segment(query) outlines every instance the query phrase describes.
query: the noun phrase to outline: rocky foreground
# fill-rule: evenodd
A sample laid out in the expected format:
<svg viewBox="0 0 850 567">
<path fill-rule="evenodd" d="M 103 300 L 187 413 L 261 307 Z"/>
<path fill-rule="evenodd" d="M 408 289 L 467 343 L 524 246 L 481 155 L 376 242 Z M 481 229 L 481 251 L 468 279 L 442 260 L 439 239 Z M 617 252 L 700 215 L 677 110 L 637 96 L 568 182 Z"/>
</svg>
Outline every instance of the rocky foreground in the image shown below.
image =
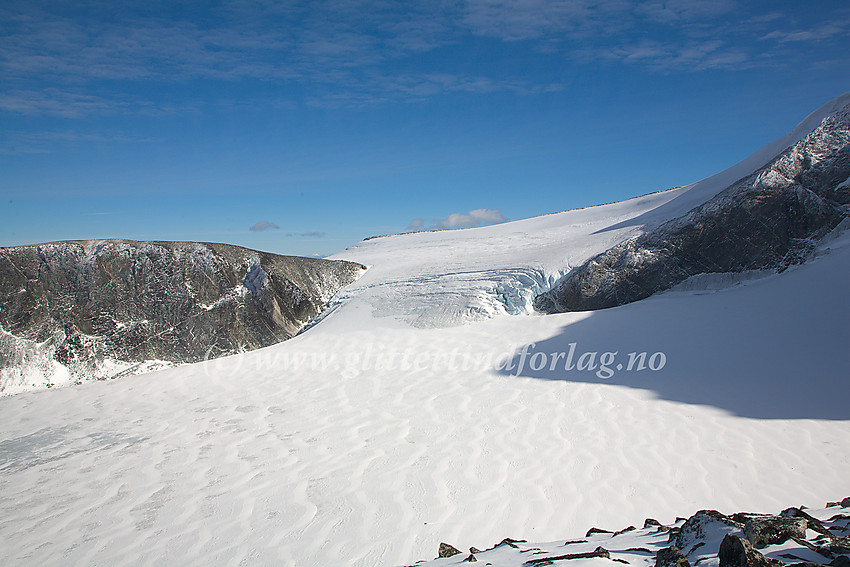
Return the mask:
<svg viewBox="0 0 850 567">
<path fill-rule="evenodd" d="M 523 540 L 505 539 L 491 548 L 481 551 L 473 547 L 466 553 L 441 542 L 436 560 L 416 562 L 417 566 L 445 566 L 475 563 L 497 567 L 541 567 L 550 565 L 575 567 L 592 564 L 596 567 L 619 564 L 647 567 L 767 567 L 828 565 L 832 567 L 850 567 L 850 496 L 839 502 L 829 502 L 824 509 L 789 508 L 776 515 L 741 512 L 729 516 L 713 510 L 701 510 L 689 518 L 679 518 L 672 525 L 664 525 L 653 519 L 646 519 L 642 528 L 630 527 L 614 532 L 592 527 L 582 538 L 543 544 L 531 544 Z"/>
<path fill-rule="evenodd" d="M 152 363 L 185 363 L 265 347 L 292 337 L 323 309 L 335 291 L 357 279 L 366 269 L 357 263 L 275 255 L 222 244 L 106 240 L 60 242 L 0 249 L 0 395 L 60 382 L 110 378 L 119 373 L 149 370 Z"/>
</svg>

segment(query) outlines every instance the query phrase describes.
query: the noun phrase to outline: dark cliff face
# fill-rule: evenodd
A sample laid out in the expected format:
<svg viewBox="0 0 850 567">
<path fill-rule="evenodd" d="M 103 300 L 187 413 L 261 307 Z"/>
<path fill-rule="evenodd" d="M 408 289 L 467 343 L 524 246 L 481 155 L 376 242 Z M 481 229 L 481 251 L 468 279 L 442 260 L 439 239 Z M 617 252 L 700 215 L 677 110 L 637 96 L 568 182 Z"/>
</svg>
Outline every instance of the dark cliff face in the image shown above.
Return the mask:
<svg viewBox="0 0 850 567">
<path fill-rule="evenodd" d="M 156 360 L 181 363 L 268 346 L 291 337 L 320 312 L 335 291 L 357 279 L 366 268 L 356 263 L 274 255 L 222 244 L 207 244 L 111 240 L 62 242 L 0 249 L 0 327 L 15 337 L 4 336 L 0 367 L 16 363 L 10 344 L 49 343 L 55 359 L 83 378 L 102 378 L 100 367 L 105 359 L 129 362 Z"/>
<path fill-rule="evenodd" d="M 850 106 L 825 120 L 817 129 L 754 174 L 737 182 L 701 206 L 638 237 L 625 241 L 590 260 L 567 275 L 556 287 L 534 299 L 535 308 L 548 313 L 603 309 L 636 301 L 672 287 L 692 276 L 703 273 L 740 272 L 747 270 L 782 270 L 790 265 L 804 261 L 822 237 L 837 227 L 850 213 Z"/>
</svg>

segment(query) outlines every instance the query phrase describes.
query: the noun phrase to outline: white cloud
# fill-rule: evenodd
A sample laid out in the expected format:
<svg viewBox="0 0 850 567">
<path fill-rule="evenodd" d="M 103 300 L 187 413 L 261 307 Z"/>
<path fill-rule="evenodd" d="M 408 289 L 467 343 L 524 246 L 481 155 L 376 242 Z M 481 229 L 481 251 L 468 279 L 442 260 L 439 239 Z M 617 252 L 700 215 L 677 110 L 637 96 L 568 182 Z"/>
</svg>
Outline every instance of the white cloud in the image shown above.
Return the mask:
<svg viewBox="0 0 850 567">
<path fill-rule="evenodd" d="M 281 227 L 271 222 L 267 221 L 260 221 L 255 224 L 249 229 L 250 231 L 259 232 L 265 231 L 269 229 L 277 230 Z"/>
<path fill-rule="evenodd" d="M 423 228 L 424 226 L 424 219 L 422 218 L 416 218 L 412 220 L 408 226 L 408 230 L 419 230 Z"/>
<path fill-rule="evenodd" d="M 480 226 L 486 224 L 495 224 L 507 221 L 498 209 L 474 209 L 467 214 L 459 213 L 454 213 L 437 223 L 436 227 L 444 229 L 468 228 Z"/>
<path fill-rule="evenodd" d="M 470 212 L 470 216 L 482 223 L 494 224 L 497 223 L 505 222 L 506 220 L 498 209 L 477 209 Z"/>
</svg>

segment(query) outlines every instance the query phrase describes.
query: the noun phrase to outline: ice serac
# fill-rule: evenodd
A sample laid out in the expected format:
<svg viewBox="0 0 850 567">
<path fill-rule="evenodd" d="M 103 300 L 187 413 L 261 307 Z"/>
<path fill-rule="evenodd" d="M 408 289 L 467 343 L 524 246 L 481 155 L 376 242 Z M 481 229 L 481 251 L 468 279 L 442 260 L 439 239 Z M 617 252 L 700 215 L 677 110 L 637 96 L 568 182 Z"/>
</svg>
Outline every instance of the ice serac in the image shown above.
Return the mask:
<svg viewBox="0 0 850 567">
<path fill-rule="evenodd" d="M 850 187 L 850 97 L 844 95 L 835 100 L 844 103 L 826 117 L 806 136 L 786 149 L 764 166 L 742 178 L 686 213 L 625 241 L 592 258 L 571 272 L 551 290 L 536 297 L 534 303 L 536 309 L 546 312 L 586 311 L 608 308 L 640 300 L 701 274 L 738 273 L 760 270 L 781 271 L 808 258 L 823 238 L 838 227 L 845 228 L 850 221 Z"/>
<path fill-rule="evenodd" d="M 56 383 L 114 376 L 117 372 L 150 369 L 152 363 L 183 363 L 267 346 L 290 338 L 319 313 L 337 290 L 358 278 L 366 268 L 351 262 L 282 256 L 221 244 L 107 240 L 99 241 L 70 241 L 0 249 L 0 391 L 6 393 Z"/>
</svg>

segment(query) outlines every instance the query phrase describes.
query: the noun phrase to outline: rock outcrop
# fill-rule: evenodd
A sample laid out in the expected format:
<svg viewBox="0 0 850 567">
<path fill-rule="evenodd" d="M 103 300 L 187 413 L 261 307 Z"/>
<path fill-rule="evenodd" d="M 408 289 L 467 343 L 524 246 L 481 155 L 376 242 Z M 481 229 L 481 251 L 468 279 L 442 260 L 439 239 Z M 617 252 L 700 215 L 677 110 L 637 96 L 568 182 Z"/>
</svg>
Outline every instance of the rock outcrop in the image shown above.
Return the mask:
<svg viewBox="0 0 850 567">
<path fill-rule="evenodd" d="M 722 541 L 718 552 L 719 562 L 719 567 L 781 567 L 783 563 L 777 560 L 767 558 L 759 552 L 755 550 L 751 543 L 746 539 L 731 535 L 726 535 Z"/>
<path fill-rule="evenodd" d="M 443 558 L 453 557 L 454 556 L 463 553 L 453 546 L 444 542 L 440 544 L 438 552 L 438 557 Z"/>
<path fill-rule="evenodd" d="M 740 180 L 683 216 L 669 221 L 637 237 L 627 240 L 592 258 L 566 275 L 553 289 L 536 297 L 533 303 L 536 309 L 547 313 L 604 309 L 636 301 L 672 287 L 695 275 L 713 273 L 738 273 L 753 270 L 781 271 L 807 259 L 821 239 L 850 217 L 850 105 L 825 119 L 818 128 L 753 174 Z"/>
<path fill-rule="evenodd" d="M 691 567 L 686 557 L 677 546 L 674 546 L 660 549 L 656 554 L 655 563 L 655 567 Z"/>
<path fill-rule="evenodd" d="M 473 562 L 504 567 L 524 567 L 552 565 L 590 565 L 619 564 L 648 567 L 685 567 L 698 565 L 720 567 L 850 567 L 850 548 L 847 544 L 850 533 L 850 500 L 845 499 L 841 502 L 831 502 L 823 509 L 788 508 L 778 516 L 745 512 L 727 515 L 714 510 L 702 510 L 687 518 L 677 518 L 674 523 L 667 525 L 647 520 L 641 529 L 631 527 L 613 532 L 593 527 L 584 538 L 551 543 L 529 543 L 524 540 L 506 539 L 482 552 L 474 547 L 466 558 L 454 547 L 445 543 L 440 544 L 438 560 L 416 562 L 417 567 L 459 565 Z"/>
<path fill-rule="evenodd" d="M 103 379 L 150 361 L 186 363 L 267 346 L 292 337 L 321 311 L 336 290 L 354 281 L 366 268 L 349 262 L 282 256 L 221 244 L 105 240 L 101 241 L 70 241 L 0 249 L 0 368 L 4 379 L 0 387 L 31 379 L 34 372 L 49 382 L 51 373 L 66 371 L 72 380 Z"/>
<path fill-rule="evenodd" d="M 745 525 L 745 534 L 750 543 L 756 548 L 761 548 L 771 544 L 781 544 L 793 537 L 800 538 L 805 538 L 807 526 L 806 518 L 796 517 L 768 516 L 749 518 Z"/>
</svg>

